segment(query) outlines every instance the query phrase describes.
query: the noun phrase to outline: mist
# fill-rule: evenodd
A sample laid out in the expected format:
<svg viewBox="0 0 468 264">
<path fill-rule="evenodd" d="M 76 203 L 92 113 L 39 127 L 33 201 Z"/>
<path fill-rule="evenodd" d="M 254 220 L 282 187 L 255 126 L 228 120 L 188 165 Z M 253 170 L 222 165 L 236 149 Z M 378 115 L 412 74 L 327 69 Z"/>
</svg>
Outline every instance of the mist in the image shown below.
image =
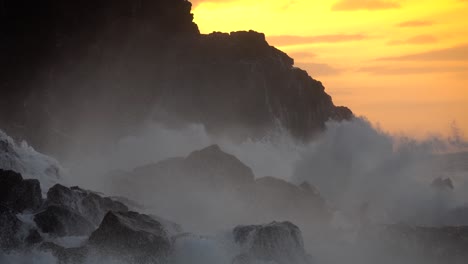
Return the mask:
<svg viewBox="0 0 468 264">
<path fill-rule="evenodd" d="M 113 196 L 130 198 L 136 210 L 163 217 L 182 226 L 184 231 L 201 235 L 190 235 L 177 241 L 174 263 L 221 263 L 227 259 L 231 259 L 241 250 L 229 240 L 229 229 L 239 224 L 260 224 L 272 221 L 292 221 L 302 229 L 306 249 L 318 260 L 337 263 L 351 257 L 367 261 L 376 257 L 390 259 L 385 246 L 375 241 L 373 236 L 356 235 L 364 229 L 373 230 L 379 226 L 405 223 L 416 226 L 439 227 L 451 224 L 464 225 L 466 220 L 452 216 L 450 211 L 466 206 L 468 197 L 463 191 L 467 183 L 467 171 L 456 167 L 442 157 L 465 150 L 466 143 L 460 130 L 447 138 L 433 136 L 423 140 L 391 135 L 375 127 L 364 118 L 356 118 L 350 121 L 328 121 L 325 131 L 306 143 L 295 139 L 283 127 L 278 126 L 263 138 L 240 141 L 211 134 L 200 124 L 190 124 L 174 127 L 151 121 L 146 122 L 137 133 L 122 138 L 114 145 L 104 144 L 91 147 L 81 146 L 78 152 L 71 147 L 60 162 L 39 153 L 25 143 L 18 144 L 3 134 L 27 160 L 38 160 L 27 166 L 19 165 L 29 177 L 43 179 L 47 177 L 69 186 L 76 185 Z M 178 157 L 186 157 L 195 151 L 217 143 L 223 152 L 231 154 L 251 169 L 256 181 L 270 176 L 297 187 L 304 181 L 314 186 L 327 205 L 329 214 L 325 221 L 310 222 L 319 216 L 317 210 L 303 211 L 305 207 L 300 207 L 299 212 L 288 210 L 281 206 L 273 207 L 266 211 L 253 210 L 244 193 L 258 190 L 247 187 L 240 193 L 227 189 L 214 189 L 201 185 L 196 178 L 183 182 L 170 183 L 172 191 L 157 190 L 150 187 L 163 184 L 144 169 Z M 40 173 L 48 168 L 40 164 L 53 164 L 66 178 Z M 434 186 L 433 181 L 439 178 L 450 178 L 453 183 L 453 189 Z M 4 255 L 5 263 L 12 263 L 31 256 Z M 52 263 L 47 259 L 52 257 L 38 252 L 38 259 L 43 259 L 43 263 Z M 89 263 L 112 261 L 95 256 Z M 94 151 L 83 153 L 83 147 Z"/>
<path fill-rule="evenodd" d="M 417 140 L 402 135 L 394 136 L 374 127 L 364 118 L 356 118 L 351 121 L 337 122 L 328 122 L 326 130 L 309 142 L 301 142 L 295 139 L 283 128 L 279 126 L 262 139 L 248 139 L 241 142 L 224 137 L 209 134 L 202 124 L 189 124 L 175 128 L 159 123 L 147 122 L 138 134 L 122 138 L 113 146 L 80 156 L 68 154 L 71 158 L 63 162 L 73 176 L 73 184 L 115 195 L 130 195 L 117 191 L 128 187 L 117 186 L 114 175 L 130 172 L 136 168 L 152 164 L 174 157 L 185 157 L 195 151 L 216 143 L 225 152 L 233 155 L 250 168 L 257 179 L 268 176 L 284 180 L 296 185 L 306 181 L 316 188 L 333 210 L 349 217 L 348 221 L 357 221 L 356 216 L 365 205 L 367 215 L 373 223 L 386 224 L 403 222 L 418 225 L 440 226 L 444 224 L 443 214 L 466 203 L 466 196 L 462 189 L 467 184 L 465 171 L 443 172 L 444 161 L 437 158 L 440 154 L 465 150 L 466 144 L 459 132 L 446 138 L 433 136 L 423 140 Z M 218 199 L 219 193 L 205 190 L 201 196 L 200 191 L 188 184 L 183 193 L 193 193 L 197 204 L 217 215 L 211 221 L 204 219 L 206 226 L 227 227 L 238 219 L 247 222 L 257 223 L 266 218 L 253 214 L 247 217 L 241 215 L 246 211 L 243 202 L 236 201 L 239 197 L 229 195 L 229 200 Z M 430 184 L 438 178 L 450 178 L 454 185 L 454 190 L 439 190 Z M 141 204 L 151 204 L 151 200 L 161 199 L 152 192 L 146 194 L 139 191 L 138 196 Z M 185 212 L 172 212 L 171 220 L 184 224 L 189 217 Z M 225 219 L 219 215 L 227 201 L 231 205 L 230 213 L 226 212 Z M 169 199 L 174 203 L 182 198 L 176 193 Z M 160 208 L 147 208 L 151 213 L 161 213 Z M 290 220 L 288 215 L 277 212 L 285 220 Z M 190 222 L 189 226 L 197 228 L 197 223 Z"/>
<path fill-rule="evenodd" d="M 294 59 L 268 43 L 263 33 L 252 31 L 200 34 L 188 0 L 90 1 L 42 1 L 35 3 L 17 0 L 2 2 L 0 16 L 6 41 L 2 43 L 3 67 L 0 123 L 0 263 L 119 264 L 238 264 L 439 263 L 465 263 L 467 258 L 468 213 L 468 141 L 454 122 L 450 136 L 431 135 L 423 139 L 387 133 L 363 117 L 356 117 L 348 107 L 335 105 L 322 83 L 296 66 Z"/>
</svg>

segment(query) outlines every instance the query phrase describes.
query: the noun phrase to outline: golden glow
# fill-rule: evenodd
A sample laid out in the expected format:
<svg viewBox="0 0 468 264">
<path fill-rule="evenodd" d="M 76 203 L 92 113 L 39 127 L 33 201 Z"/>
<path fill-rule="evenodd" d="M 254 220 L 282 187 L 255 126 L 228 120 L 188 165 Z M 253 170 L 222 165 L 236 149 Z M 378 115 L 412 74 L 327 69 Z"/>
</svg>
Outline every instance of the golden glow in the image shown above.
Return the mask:
<svg viewBox="0 0 468 264">
<path fill-rule="evenodd" d="M 295 60 L 296 65 L 307 70 L 311 76 L 322 81 L 326 87 L 328 93 L 332 95 L 336 104 L 349 106 L 356 114 L 367 116 L 372 122 L 379 123 L 382 128 L 393 133 L 402 132 L 417 136 L 424 136 L 431 132 L 446 134 L 454 120 L 463 131 L 468 131 L 468 0 L 255 0 L 199 0 L 194 7 L 195 20 L 203 34 L 218 31 L 226 32 L 251 29 L 265 33 L 270 44 L 290 54 Z"/>
</svg>

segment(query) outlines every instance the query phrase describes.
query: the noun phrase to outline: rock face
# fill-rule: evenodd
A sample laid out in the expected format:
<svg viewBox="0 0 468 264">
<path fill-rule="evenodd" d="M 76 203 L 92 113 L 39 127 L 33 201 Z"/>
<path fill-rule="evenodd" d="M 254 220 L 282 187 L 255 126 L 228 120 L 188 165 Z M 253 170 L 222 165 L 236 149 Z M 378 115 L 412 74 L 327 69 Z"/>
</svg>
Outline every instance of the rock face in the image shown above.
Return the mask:
<svg viewBox="0 0 468 264">
<path fill-rule="evenodd" d="M 21 246 L 26 247 L 42 242 L 42 238 L 35 228 L 24 223 L 18 218 L 18 214 L 25 213 L 33 213 L 41 207 L 43 202 L 39 180 L 24 180 L 21 174 L 11 171 L 7 171 L 0 169 L 0 252 L 14 250 Z"/>
<path fill-rule="evenodd" d="M 171 124 L 175 121 L 204 123 L 210 133 L 225 134 L 235 137 L 260 137 L 279 123 L 300 139 L 309 137 L 323 128 L 328 119 L 348 119 L 352 117 L 351 111 L 344 107 L 336 107 L 320 82 L 313 79 L 304 71 L 294 67 L 293 59 L 268 44 L 263 34 L 254 32 L 215 33 L 207 35 L 200 34 L 190 12 L 191 6 L 187 0 L 148 0 L 130 1 L 86 0 L 67 4 L 53 0 L 47 0 L 32 4 L 26 1 L 6 0 L 2 5 L 0 21 L 6 41 L 1 44 L 0 55 L 3 59 L 0 64 L 5 71 L 1 80 L 2 94 L 0 101 L 0 125 L 11 134 L 26 139 L 34 145 L 51 151 L 57 151 L 72 138 L 86 136 L 101 144 L 107 138 L 111 140 L 130 132 L 143 120 L 149 118 Z"/>
<path fill-rule="evenodd" d="M 201 150 L 192 152 L 184 161 L 181 167 L 183 174 L 199 179 L 203 181 L 211 182 L 216 185 L 239 186 L 253 181 L 254 177 L 252 170 L 234 156 L 222 151 L 218 145 L 213 145 Z"/>
<path fill-rule="evenodd" d="M 100 226 L 89 238 L 89 245 L 95 248 L 98 248 L 100 252 L 114 256 L 118 256 L 134 263 L 162 263 L 168 258 L 171 250 L 171 241 L 162 224 L 155 220 L 149 216 L 133 212 L 109 212 L 104 218 Z"/>
<path fill-rule="evenodd" d="M 114 211 L 118 212 L 122 211 L 126 211 L 129 209 L 123 203 L 113 200 L 107 197 L 102 197 L 97 194 L 90 191 L 84 190 L 78 187 L 73 187 L 69 188 L 58 184 L 49 189 L 47 195 L 46 206 L 54 206 L 52 205 L 68 208 L 78 213 L 87 219 L 91 223 L 96 226 L 101 222 L 105 214 L 109 211 Z"/>
<path fill-rule="evenodd" d="M 213 145 L 198 151 L 194 151 L 184 158 L 172 158 L 153 164 L 136 168 L 131 175 L 124 175 L 128 180 L 127 184 L 131 187 L 133 185 L 137 188 L 142 188 L 141 193 L 149 188 L 155 192 L 169 190 L 174 186 L 173 190 L 185 188 L 197 189 L 195 188 L 223 189 L 237 187 L 250 184 L 254 181 L 253 171 L 234 156 L 224 152 L 217 145 Z"/>
<path fill-rule="evenodd" d="M 0 129 L 0 169 L 14 171 L 22 174 L 26 178 L 40 179 L 43 188 L 48 188 L 60 180 L 63 180 L 63 170 L 57 161 L 57 160 L 36 151 L 24 141 L 20 143 L 15 141 Z"/>
<path fill-rule="evenodd" d="M 0 251 L 2 250 L 7 251 L 16 248 L 20 245 L 20 241 L 17 236 L 18 233 L 21 227 L 21 223 L 20 221 L 11 210 L 1 205 L 0 206 Z"/>
<path fill-rule="evenodd" d="M 111 192 L 122 194 L 135 200 L 144 201 L 153 208 L 157 208 L 161 214 L 172 219 L 187 219 L 182 224 L 193 230 L 203 231 L 213 228 L 227 228 L 240 222 L 261 221 L 269 221 L 273 219 L 284 219 L 309 226 L 315 223 L 324 223 L 329 219 L 330 214 L 324 201 L 318 192 L 312 186 L 305 184 L 299 186 L 271 177 L 262 178 L 255 180 L 252 170 L 235 157 L 222 151 L 219 146 L 213 145 L 201 150 L 195 151 L 184 158 L 172 158 L 153 164 L 137 168 L 127 173 L 120 173 L 112 182 L 113 188 Z M 190 220 L 185 216 L 190 215 Z"/>
<path fill-rule="evenodd" d="M 79 214 L 65 207 L 53 206 L 49 206 L 43 211 L 35 215 L 34 220 L 38 227 L 43 233 L 47 233 L 56 236 L 81 236 L 88 235 L 95 229 L 94 225 L 85 218 Z"/>
<path fill-rule="evenodd" d="M 279 264 L 301 264 L 312 263 L 310 258 L 305 252 L 301 233 L 298 227 L 289 222 L 275 222 L 265 225 L 237 226 L 233 231 L 235 242 L 239 244 L 243 249 L 244 253 L 235 258 L 233 263 L 238 264 L 256 263 L 256 261 L 272 262 Z"/>
<path fill-rule="evenodd" d="M 37 210 L 42 204 L 42 195 L 39 181 L 30 179 L 31 180 L 23 180 L 22 176 L 18 173 L 11 171 L 0 170 L 0 204 L 6 207 L 15 212 L 22 212 L 26 210 L 31 210 L 29 211 Z"/>
<path fill-rule="evenodd" d="M 182 232 L 181 227 L 174 223 L 159 217 L 154 217 L 133 212 L 128 212 L 128 208 L 121 203 L 77 187 L 69 188 L 58 184 L 49 189 L 46 200 L 42 200 L 40 184 L 37 180 L 23 180 L 22 175 L 12 171 L 0 171 L 0 252 L 5 252 L 26 250 L 34 246 L 37 250 L 50 252 L 59 259 L 59 263 L 84 263 L 87 258 L 97 255 L 114 259 L 118 258 L 127 263 L 162 263 L 167 260 L 171 252 L 172 246 L 171 236 Z M 90 237 L 81 245 L 74 248 L 66 247 L 56 244 L 49 240 L 69 236 Z M 28 220 L 31 215 L 33 221 Z M 46 234 L 43 239 L 42 234 Z"/>
<path fill-rule="evenodd" d="M 58 184 L 49 189 L 42 211 L 33 216 L 35 222 L 42 232 L 50 234 L 54 236 L 83 236 L 91 234 L 101 222 L 105 214 L 110 211 L 126 211 L 129 209 L 123 204 L 106 197 L 102 197 L 92 192 L 75 187 L 69 188 Z"/>
</svg>

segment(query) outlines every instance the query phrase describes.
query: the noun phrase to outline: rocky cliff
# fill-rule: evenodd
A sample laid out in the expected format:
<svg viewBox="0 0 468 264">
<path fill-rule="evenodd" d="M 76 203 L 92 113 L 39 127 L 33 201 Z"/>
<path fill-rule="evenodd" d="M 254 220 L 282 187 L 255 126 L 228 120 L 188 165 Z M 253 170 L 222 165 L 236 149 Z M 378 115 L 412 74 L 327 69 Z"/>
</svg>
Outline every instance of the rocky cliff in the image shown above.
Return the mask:
<svg viewBox="0 0 468 264">
<path fill-rule="evenodd" d="M 258 222 L 267 222 L 273 219 L 280 219 L 292 221 L 301 227 L 313 229 L 318 225 L 324 224 L 330 220 L 331 212 L 319 192 L 312 186 L 307 183 L 296 185 L 283 180 L 271 177 L 267 177 L 256 179 L 251 169 L 244 164 L 234 156 L 223 151 L 215 144 L 204 149 L 192 152 L 186 157 L 177 157 L 146 165 L 127 172 L 122 171 L 114 174 L 107 185 L 109 193 L 116 193 L 137 201 L 141 201 L 148 207 L 157 208 L 158 213 L 172 219 L 179 219 L 181 224 L 203 233 L 213 229 L 222 229 L 239 223 Z"/>
<path fill-rule="evenodd" d="M 0 81 L 2 92 L 0 99 L 0 126 L 16 137 L 24 138 L 41 149 L 59 151 L 64 142 L 79 135 L 102 142 L 104 133 L 109 138 L 118 137 L 135 129 L 142 120 L 153 119 L 168 123 L 181 122 L 195 122 L 204 124 L 211 133 L 233 135 L 239 138 L 263 136 L 268 129 L 280 124 L 298 138 L 307 138 L 324 127 L 324 123 L 330 119 L 348 119 L 352 117 L 351 111 L 344 107 L 336 107 L 320 82 L 313 79 L 304 71 L 294 67 L 294 60 L 268 44 L 263 34 L 254 32 L 215 33 L 207 35 L 200 34 L 191 14 L 191 4 L 185 0 L 149 0 L 129 1 L 91 0 L 67 2 L 53 0 L 35 1 L 4 0 L 0 9 L 0 28 L 3 40 L 0 44 L 2 74 Z"/>
</svg>

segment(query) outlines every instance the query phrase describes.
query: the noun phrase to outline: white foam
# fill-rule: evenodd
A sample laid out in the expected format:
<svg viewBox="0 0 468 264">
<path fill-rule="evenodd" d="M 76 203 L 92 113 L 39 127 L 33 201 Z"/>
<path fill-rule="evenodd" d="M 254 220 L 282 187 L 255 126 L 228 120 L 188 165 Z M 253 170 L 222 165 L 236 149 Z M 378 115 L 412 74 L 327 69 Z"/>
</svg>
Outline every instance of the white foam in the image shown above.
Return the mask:
<svg viewBox="0 0 468 264">
<path fill-rule="evenodd" d="M 22 174 L 24 178 L 38 179 L 41 184 L 42 190 L 45 191 L 56 183 L 65 181 L 66 173 L 57 160 L 53 158 L 38 152 L 24 141 L 20 143 L 15 142 L 13 139 L 0 130 L 0 169 L 12 170 Z"/>
</svg>

